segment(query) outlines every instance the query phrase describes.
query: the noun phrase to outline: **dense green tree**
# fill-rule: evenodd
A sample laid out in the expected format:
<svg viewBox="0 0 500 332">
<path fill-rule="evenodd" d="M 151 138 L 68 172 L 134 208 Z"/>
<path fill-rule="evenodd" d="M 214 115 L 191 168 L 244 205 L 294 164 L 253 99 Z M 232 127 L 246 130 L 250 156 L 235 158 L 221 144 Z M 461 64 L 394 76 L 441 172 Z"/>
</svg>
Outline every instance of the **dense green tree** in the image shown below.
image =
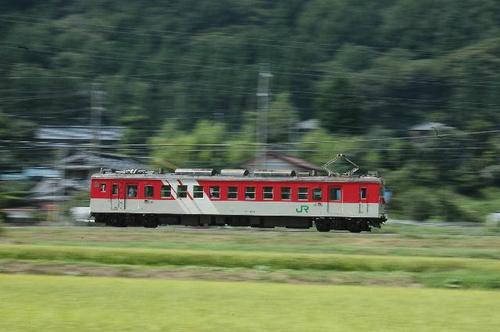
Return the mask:
<svg viewBox="0 0 500 332">
<path fill-rule="evenodd" d="M 293 153 L 320 164 L 340 153 L 346 153 L 366 169 L 379 169 L 403 201 L 412 199 L 409 191 L 426 193 L 444 185 L 452 198 L 484 196 L 484 186 L 498 186 L 498 171 L 500 107 L 499 81 L 500 65 L 500 2 L 495 0 L 380 0 L 309 0 L 271 1 L 228 0 L 213 2 L 190 0 L 159 2 L 102 0 L 73 1 L 53 0 L 0 1 L 0 103 L 3 146 L 0 164 L 3 169 L 19 167 L 39 161 L 37 153 L 26 153 L 25 141 L 31 139 L 34 127 L 47 124 L 89 125 L 92 84 L 99 82 L 103 93 L 103 124 L 125 126 L 121 152 L 147 157 L 151 153 L 155 167 L 237 165 L 256 152 L 256 96 L 258 72 L 266 64 L 272 73 L 269 118 L 269 140 L 272 144 L 299 142 Z M 409 126 L 428 121 L 438 121 L 458 128 L 453 134 L 418 143 L 407 138 Z M 450 204 L 430 199 L 435 209 L 427 216 L 444 218 L 464 212 Z M 289 133 L 295 121 L 319 118 L 322 128 L 305 134 Z M 408 211 L 396 203 L 394 209 L 414 215 L 429 199 L 425 196 Z"/>
<path fill-rule="evenodd" d="M 323 126 L 333 132 L 356 132 L 363 118 L 361 100 L 362 96 L 356 95 L 356 90 L 350 80 L 345 77 L 328 77 L 319 83 L 320 86 L 319 91 L 320 95 L 317 100 L 316 103 L 319 117 Z"/>
<path fill-rule="evenodd" d="M 31 147 L 28 143 L 33 140 L 34 132 L 36 126 L 33 122 L 16 118 L 3 113 L 0 108 L 0 147 L 1 151 L 0 156 L 0 170 L 17 170 L 20 168 L 28 166 L 37 158 L 41 160 L 47 160 L 42 156 L 46 155 L 46 151 L 41 151 Z"/>
<path fill-rule="evenodd" d="M 278 95 L 269 107 L 268 118 L 268 141 L 271 143 L 285 142 L 294 140 L 294 128 L 298 121 L 299 120 L 297 111 L 290 100 L 290 95 L 287 93 L 283 93 Z"/>
</svg>

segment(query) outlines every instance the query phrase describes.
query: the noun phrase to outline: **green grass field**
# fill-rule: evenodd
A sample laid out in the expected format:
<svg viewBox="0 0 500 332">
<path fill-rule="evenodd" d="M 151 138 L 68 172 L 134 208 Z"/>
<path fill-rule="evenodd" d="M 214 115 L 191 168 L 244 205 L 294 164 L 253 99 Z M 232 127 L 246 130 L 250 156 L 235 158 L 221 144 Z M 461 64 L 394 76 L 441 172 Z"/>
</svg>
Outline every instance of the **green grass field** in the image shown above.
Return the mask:
<svg viewBox="0 0 500 332">
<path fill-rule="evenodd" d="M 182 228 L 162 227 L 157 229 L 84 227 L 7 227 L 0 237 L 0 331 L 294 331 L 497 331 L 500 324 L 500 238 L 497 230 L 483 227 L 388 225 L 381 230 L 368 234 L 353 234 L 338 232 L 324 234 L 311 231 Z"/>
<path fill-rule="evenodd" d="M 496 230 L 483 227 L 447 227 L 400 225 L 388 225 L 371 233 L 354 234 L 338 232 L 326 233 L 319 233 L 315 231 L 260 230 L 254 231 L 245 228 L 219 229 L 215 228 L 205 229 L 162 227 L 158 229 L 86 227 L 35 227 L 7 228 L 4 237 L 0 237 L 0 243 L 97 247 L 146 248 L 169 249 L 208 250 L 264 252 L 319 253 L 378 255 L 488 258 L 500 259 L 500 233 Z"/>
<path fill-rule="evenodd" d="M 497 331 L 500 324 L 500 298 L 496 292 L 477 291 L 374 287 L 296 285 L 260 283 L 186 281 L 48 276 L 0 275 L 0 330 L 7 331 L 291 331 Z"/>
<path fill-rule="evenodd" d="M 496 232 L 482 227 L 466 227 L 398 226 L 392 225 L 386 230 L 368 234 L 329 233 L 325 234 L 309 231 L 296 232 L 279 230 L 267 231 L 252 231 L 248 229 L 197 229 L 168 227 L 155 229 L 128 228 L 124 229 L 93 227 L 42 227 L 8 228 L 4 237 L 0 239 L 0 273 L 66 274 L 181 279 L 236 280 L 270 281 L 285 283 L 306 283 L 416 286 L 465 288 L 500 289 L 500 238 Z"/>
</svg>

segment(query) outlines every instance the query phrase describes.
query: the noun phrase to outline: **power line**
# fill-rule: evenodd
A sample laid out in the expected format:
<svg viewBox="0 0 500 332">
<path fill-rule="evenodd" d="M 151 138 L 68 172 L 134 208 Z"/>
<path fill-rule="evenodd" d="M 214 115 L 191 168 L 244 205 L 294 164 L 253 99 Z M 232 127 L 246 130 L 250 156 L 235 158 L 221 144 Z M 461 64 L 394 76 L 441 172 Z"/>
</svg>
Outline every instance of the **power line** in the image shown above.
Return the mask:
<svg viewBox="0 0 500 332">
<path fill-rule="evenodd" d="M 228 142 L 226 143 L 122 143 L 115 145 L 101 145 L 100 147 L 106 148 L 127 147 L 152 147 L 171 146 L 175 147 L 184 146 L 196 146 L 219 147 L 230 147 L 236 145 L 258 146 L 265 145 L 271 147 L 276 145 L 272 143 L 243 142 L 233 143 Z M 496 133 L 500 133 L 500 130 L 484 130 L 486 131 L 465 132 L 436 135 L 424 136 L 419 136 L 418 139 L 440 139 L 446 137 L 453 137 L 479 135 Z M 415 140 L 416 138 L 412 136 L 406 136 L 404 137 L 389 137 L 379 138 L 363 139 L 349 138 L 349 142 L 376 142 L 394 140 Z M 0 140 L 0 142 L 8 143 L 39 144 L 54 144 L 54 142 L 46 141 L 18 140 Z M 281 144 L 288 145 L 308 144 L 331 143 L 335 143 L 339 140 L 325 140 L 327 141 L 305 142 L 283 143 Z M 440 147 L 427 147 L 427 149 L 465 149 L 468 147 L 458 147 L 454 148 Z M 89 144 L 76 145 L 73 146 L 89 147 Z M 417 147 L 416 150 L 421 149 L 426 149 L 426 147 Z M 395 149 L 398 150 L 406 150 L 404 149 Z M 379 148 L 380 150 L 384 150 L 383 148 Z"/>
</svg>

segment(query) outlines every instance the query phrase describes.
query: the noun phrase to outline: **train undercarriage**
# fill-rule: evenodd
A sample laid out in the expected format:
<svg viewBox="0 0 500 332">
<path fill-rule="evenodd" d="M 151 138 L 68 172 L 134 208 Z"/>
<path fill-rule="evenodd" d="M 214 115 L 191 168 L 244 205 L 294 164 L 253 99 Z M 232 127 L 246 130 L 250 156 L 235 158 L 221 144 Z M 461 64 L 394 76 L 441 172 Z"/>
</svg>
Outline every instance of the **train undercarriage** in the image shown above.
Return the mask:
<svg viewBox="0 0 500 332">
<path fill-rule="evenodd" d="M 200 215 L 175 215 L 141 214 L 103 213 L 95 213 L 93 216 L 96 223 L 102 223 L 109 226 L 119 227 L 136 226 L 150 228 L 154 228 L 160 225 L 208 226 L 233 226 L 246 227 L 267 228 L 282 227 L 300 229 L 307 229 L 313 226 L 320 232 L 328 232 L 331 230 L 346 230 L 354 233 L 358 233 L 364 231 L 370 231 L 374 227 L 379 228 L 386 221 L 385 217 L 377 219 L 369 218 L 336 218 L 332 217 L 326 218 L 273 217 L 241 216 L 222 216 Z"/>
</svg>

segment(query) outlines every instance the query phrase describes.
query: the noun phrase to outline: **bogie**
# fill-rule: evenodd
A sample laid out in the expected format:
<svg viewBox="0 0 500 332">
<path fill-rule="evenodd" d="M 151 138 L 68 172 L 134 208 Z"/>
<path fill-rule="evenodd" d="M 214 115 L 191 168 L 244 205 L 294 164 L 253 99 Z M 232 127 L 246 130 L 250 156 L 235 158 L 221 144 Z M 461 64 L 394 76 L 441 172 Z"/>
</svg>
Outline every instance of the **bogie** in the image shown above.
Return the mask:
<svg viewBox="0 0 500 332">
<path fill-rule="evenodd" d="M 225 226 L 242 227 L 267 228 L 282 227 L 296 229 L 307 229 L 314 225 L 318 232 L 328 232 L 332 230 L 346 230 L 353 233 L 359 233 L 363 231 L 370 231 L 371 227 L 375 227 L 384 221 L 357 219 L 335 218 L 317 218 L 313 219 L 307 218 L 265 217 L 233 216 L 209 216 L 191 215 L 187 216 L 183 215 L 125 214 L 113 213 L 115 214 L 94 214 L 95 221 L 98 223 L 103 223 L 109 226 L 117 227 L 138 226 L 142 226 L 146 228 L 155 228 L 161 225 L 207 226 Z"/>
</svg>

